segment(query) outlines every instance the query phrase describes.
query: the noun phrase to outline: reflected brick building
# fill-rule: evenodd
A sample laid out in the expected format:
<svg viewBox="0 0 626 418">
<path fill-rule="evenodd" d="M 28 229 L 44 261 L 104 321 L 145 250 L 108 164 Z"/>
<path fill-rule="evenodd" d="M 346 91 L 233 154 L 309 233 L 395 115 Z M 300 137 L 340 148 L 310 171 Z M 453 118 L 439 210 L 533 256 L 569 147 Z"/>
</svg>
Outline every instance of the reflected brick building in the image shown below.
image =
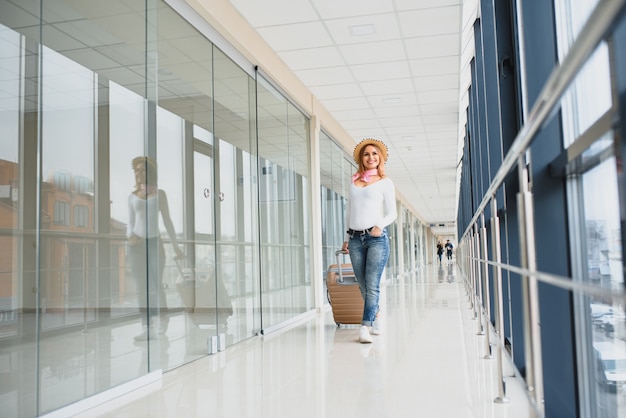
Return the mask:
<svg viewBox="0 0 626 418">
<path fill-rule="evenodd" d="M 64 312 L 66 317 L 44 323 L 44 329 L 74 323 L 71 317 L 73 308 L 81 311 L 86 308 L 93 319 L 101 306 L 113 306 L 125 297 L 125 224 L 112 219 L 108 233 L 97 233 L 94 223 L 94 185 L 92 180 L 66 172 L 57 171 L 41 185 L 41 220 L 39 241 L 40 283 L 40 305 L 43 312 Z M 20 250 L 24 234 L 19 217 L 30 211 L 20 209 L 19 166 L 15 163 L 0 159 L 0 336 L 13 333 L 7 326 L 15 322 L 15 312 L 22 310 L 19 292 L 37 291 L 35 289 L 20 289 Z"/>
</svg>

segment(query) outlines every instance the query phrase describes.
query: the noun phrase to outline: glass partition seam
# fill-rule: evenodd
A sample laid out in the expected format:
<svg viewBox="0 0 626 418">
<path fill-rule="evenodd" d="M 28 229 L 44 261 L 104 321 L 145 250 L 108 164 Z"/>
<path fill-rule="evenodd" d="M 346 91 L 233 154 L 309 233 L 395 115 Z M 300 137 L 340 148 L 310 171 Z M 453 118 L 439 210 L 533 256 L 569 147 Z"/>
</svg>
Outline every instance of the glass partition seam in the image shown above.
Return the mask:
<svg viewBox="0 0 626 418">
<path fill-rule="evenodd" d="M 254 100 L 255 122 L 254 127 L 255 131 L 257 171 L 256 176 L 260 180 L 256 182 L 257 201 L 260 201 L 261 193 L 261 162 L 259 138 L 259 104 L 258 100 L 259 94 L 258 75 L 259 77 L 258 66 L 254 66 L 254 77 L 255 95 Z M 258 301 L 259 305 L 260 318 L 260 327 L 259 332 L 263 335 L 265 327 L 265 319 L 263 314 L 264 310 L 264 299 L 262 295 L 264 291 L 263 282 L 264 263 L 262 251 L 263 251 L 261 240 L 262 240 L 262 233 L 261 229 L 262 225 L 260 206 L 257 211 L 257 232 L 259 239 L 259 244 L 257 249 L 259 262 L 258 269 L 259 273 L 257 278 L 261 296 Z"/>
<path fill-rule="evenodd" d="M 39 1 L 39 19 L 37 53 L 37 115 L 36 168 L 37 172 L 36 179 L 36 207 L 35 214 L 36 218 L 35 245 L 36 249 L 35 258 L 35 283 L 36 287 L 35 304 L 35 329 L 36 363 L 35 369 L 36 373 L 35 396 L 35 410 L 39 415 L 41 412 L 41 395 L 42 387 L 41 376 L 39 372 L 41 365 L 41 356 L 39 352 L 41 337 L 41 286 L 41 277 L 42 255 L 41 250 L 42 210 L 42 205 L 43 159 L 42 152 L 43 146 L 42 131 L 42 123 L 43 105 L 42 101 L 43 93 L 43 83 L 42 79 L 43 69 L 43 1 Z"/>
</svg>

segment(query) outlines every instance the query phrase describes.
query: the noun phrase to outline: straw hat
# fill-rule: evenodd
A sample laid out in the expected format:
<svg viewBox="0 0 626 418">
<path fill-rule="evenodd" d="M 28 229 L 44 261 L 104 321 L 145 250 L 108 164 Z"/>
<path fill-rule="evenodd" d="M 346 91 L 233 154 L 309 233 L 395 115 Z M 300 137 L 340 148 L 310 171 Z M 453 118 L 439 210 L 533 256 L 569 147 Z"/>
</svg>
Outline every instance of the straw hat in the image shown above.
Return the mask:
<svg viewBox="0 0 626 418">
<path fill-rule="evenodd" d="M 371 138 L 365 138 L 360 142 L 356 145 L 353 154 L 353 158 L 358 165 L 360 162 L 360 157 L 361 151 L 365 146 L 370 145 L 374 145 L 380 149 L 383 159 L 386 163 L 388 159 L 388 148 L 385 143 L 377 139 Z"/>
</svg>

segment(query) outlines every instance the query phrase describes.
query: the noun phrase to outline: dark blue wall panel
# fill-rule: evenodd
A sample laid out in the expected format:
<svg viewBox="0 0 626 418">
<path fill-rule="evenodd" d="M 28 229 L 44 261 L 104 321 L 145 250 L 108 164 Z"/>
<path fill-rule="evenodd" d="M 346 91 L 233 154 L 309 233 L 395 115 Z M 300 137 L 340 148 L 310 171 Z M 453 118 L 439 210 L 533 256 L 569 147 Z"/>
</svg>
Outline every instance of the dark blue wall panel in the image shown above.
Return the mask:
<svg viewBox="0 0 626 418">
<path fill-rule="evenodd" d="M 570 276 L 568 258 L 569 250 L 565 180 L 550 177 L 549 165 L 563 150 L 560 120 L 557 114 L 538 134 L 531 146 L 531 161 L 532 191 L 534 199 L 536 256 L 538 270 L 565 276 Z M 542 344 L 543 377 L 545 398 L 545 412 L 548 417 L 563 418 L 577 416 L 575 347 L 571 297 L 569 292 L 544 284 L 539 284 L 539 302 Z M 555 20 L 552 2 L 534 0 L 522 2 L 523 21 L 525 26 L 523 30 L 526 55 L 526 68 L 529 109 L 533 106 L 540 92 L 557 63 Z"/>
</svg>

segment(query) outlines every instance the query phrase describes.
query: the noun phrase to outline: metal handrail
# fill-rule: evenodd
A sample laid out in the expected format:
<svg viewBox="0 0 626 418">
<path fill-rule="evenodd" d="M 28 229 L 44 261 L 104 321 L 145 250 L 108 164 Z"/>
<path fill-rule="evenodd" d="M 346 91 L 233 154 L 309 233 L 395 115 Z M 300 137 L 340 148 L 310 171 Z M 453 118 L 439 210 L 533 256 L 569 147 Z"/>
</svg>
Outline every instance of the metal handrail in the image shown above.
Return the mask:
<svg viewBox="0 0 626 418">
<path fill-rule="evenodd" d="M 609 299 L 616 302 L 622 302 L 626 303 L 626 290 L 623 285 L 618 289 L 610 289 L 604 286 L 599 286 L 580 281 L 575 281 L 570 277 L 542 272 L 533 272 L 527 269 L 504 263 L 498 263 L 493 261 L 472 257 L 468 257 L 470 260 L 495 267 L 498 267 L 511 272 L 519 274 L 520 277 L 529 276 L 533 276 L 542 282 L 549 284 L 562 289 L 574 292 L 577 291 L 593 296 Z"/>
<path fill-rule="evenodd" d="M 601 0 L 592 13 L 565 57 L 561 64 L 554 69 L 540 93 L 530 113 L 527 121 L 517 135 L 502 163 L 468 225 L 462 236 L 467 235 L 498 189 L 533 140 L 535 135 L 552 114 L 554 108 L 573 81 L 582 67 L 624 11 L 626 4 L 626 0 Z"/>
</svg>

